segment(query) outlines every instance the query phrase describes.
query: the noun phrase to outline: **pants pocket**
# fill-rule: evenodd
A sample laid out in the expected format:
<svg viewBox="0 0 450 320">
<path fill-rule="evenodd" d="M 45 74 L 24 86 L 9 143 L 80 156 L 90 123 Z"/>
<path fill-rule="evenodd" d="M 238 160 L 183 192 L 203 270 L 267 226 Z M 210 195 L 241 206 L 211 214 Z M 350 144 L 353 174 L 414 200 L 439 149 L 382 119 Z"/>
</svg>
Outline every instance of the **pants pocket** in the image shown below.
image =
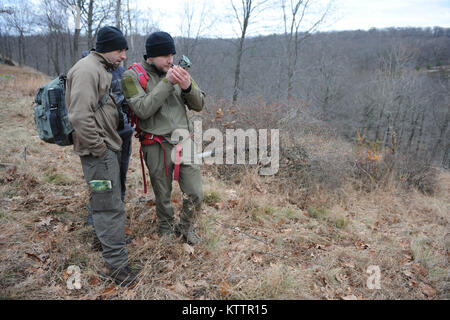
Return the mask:
<svg viewBox="0 0 450 320">
<path fill-rule="evenodd" d="M 115 203 L 113 195 L 113 190 L 106 190 L 98 191 L 92 190 L 91 193 L 91 197 L 90 201 L 91 205 L 93 211 L 107 211 L 115 209 Z"/>
</svg>

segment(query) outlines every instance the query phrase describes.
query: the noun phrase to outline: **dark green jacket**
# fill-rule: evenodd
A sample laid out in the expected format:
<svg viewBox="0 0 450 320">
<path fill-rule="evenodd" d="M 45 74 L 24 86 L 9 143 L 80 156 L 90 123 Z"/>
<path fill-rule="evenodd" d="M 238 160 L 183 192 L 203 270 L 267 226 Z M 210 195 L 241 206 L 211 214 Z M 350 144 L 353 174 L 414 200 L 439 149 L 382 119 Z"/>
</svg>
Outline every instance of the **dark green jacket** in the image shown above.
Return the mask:
<svg viewBox="0 0 450 320">
<path fill-rule="evenodd" d="M 172 133 L 175 129 L 186 129 L 190 131 L 192 127 L 189 123 L 186 112 L 186 106 L 190 109 L 197 111 L 202 111 L 205 101 L 205 94 L 191 77 L 192 86 L 189 93 L 184 93 L 178 85 L 173 85 L 166 79 L 164 74 L 160 74 L 156 68 L 145 61 L 141 62 L 149 77 L 146 90 L 144 91 L 139 83 L 139 79 L 137 73 L 130 69 L 123 73 L 122 78 L 122 87 L 129 106 L 139 119 L 139 125 L 140 129 L 148 133 L 163 136 L 169 141 Z"/>
</svg>

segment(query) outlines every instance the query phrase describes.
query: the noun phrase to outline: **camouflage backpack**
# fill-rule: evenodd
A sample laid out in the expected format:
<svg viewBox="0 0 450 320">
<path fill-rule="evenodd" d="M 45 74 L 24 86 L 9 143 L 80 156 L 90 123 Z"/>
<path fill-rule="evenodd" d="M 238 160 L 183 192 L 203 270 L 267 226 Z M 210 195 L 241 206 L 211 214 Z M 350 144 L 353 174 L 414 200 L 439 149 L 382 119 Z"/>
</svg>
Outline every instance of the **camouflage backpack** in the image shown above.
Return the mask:
<svg viewBox="0 0 450 320">
<path fill-rule="evenodd" d="M 53 143 L 61 146 L 65 146 L 73 144 L 72 134 L 73 130 L 69 122 L 65 102 L 65 97 L 66 75 L 61 75 L 45 85 L 39 88 L 35 96 L 34 119 L 40 139 L 48 143 Z M 106 103 L 110 92 L 108 91 L 99 103 L 94 111 L 96 111 Z"/>
</svg>

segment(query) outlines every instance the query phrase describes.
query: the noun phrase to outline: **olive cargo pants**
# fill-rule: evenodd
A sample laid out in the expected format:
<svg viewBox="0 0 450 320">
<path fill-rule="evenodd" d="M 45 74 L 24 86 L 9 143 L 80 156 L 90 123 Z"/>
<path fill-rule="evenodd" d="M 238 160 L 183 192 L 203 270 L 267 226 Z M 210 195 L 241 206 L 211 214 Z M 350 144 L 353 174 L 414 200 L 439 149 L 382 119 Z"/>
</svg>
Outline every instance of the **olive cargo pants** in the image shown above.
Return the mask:
<svg viewBox="0 0 450 320">
<path fill-rule="evenodd" d="M 125 234 L 125 210 L 123 202 L 121 199 L 121 189 L 119 159 L 120 152 L 114 152 L 108 149 L 102 157 L 96 157 L 89 155 L 80 157 L 83 171 L 86 182 L 90 189 L 90 204 L 93 214 L 93 224 L 97 235 L 102 245 L 102 256 L 107 263 L 114 267 L 119 267 L 127 265 L 128 253 L 126 249 Z M 111 188 L 106 188 L 100 183 L 98 188 L 94 180 L 98 180 L 111 181 Z"/>
<path fill-rule="evenodd" d="M 155 194 L 156 211 L 158 220 L 158 233 L 162 235 L 173 232 L 174 224 L 174 212 L 171 199 L 174 164 L 171 156 L 172 150 L 176 147 L 164 141 L 163 144 L 166 155 L 164 160 L 164 152 L 161 146 L 157 143 L 143 147 L 143 155 L 150 174 L 151 183 Z M 180 215 L 180 226 L 183 230 L 187 230 L 194 222 L 196 215 L 200 211 L 203 198 L 203 194 L 200 167 L 194 164 L 185 164 L 181 163 L 180 167 L 178 183 L 183 194 L 183 206 Z M 166 177 L 165 160 L 167 168 L 167 175 Z"/>
</svg>

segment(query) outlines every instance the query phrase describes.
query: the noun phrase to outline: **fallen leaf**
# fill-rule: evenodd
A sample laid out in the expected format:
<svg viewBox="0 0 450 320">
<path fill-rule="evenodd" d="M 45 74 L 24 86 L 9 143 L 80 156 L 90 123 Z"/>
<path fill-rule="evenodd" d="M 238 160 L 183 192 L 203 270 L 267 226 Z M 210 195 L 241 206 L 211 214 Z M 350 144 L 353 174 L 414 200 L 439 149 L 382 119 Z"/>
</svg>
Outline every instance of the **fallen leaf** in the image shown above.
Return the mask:
<svg viewBox="0 0 450 320">
<path fill-rule="evenodd" d="M 29 267 L 24 271 L 31 274 L 36 272 L 38 269 L 39 268 Z"/>
<path fill-rule="evenodd" d="M 64 227 L 62 223 L 58 223 L 57 225 L 53 227 L 53 232 L 60 233 L 64 232 Z"/>
<path fill-rule="evenodd" d="M 220 202 L 214 204 L 214 206 L 217 210 L 221 210 L 225 209 L 226 206 L 224 201 L 220 201 Z"/>
<path fill-rule="evenodd" d="M 178 282 L 174 285 L 173 289 L 175 289 L 173 290 L 179 293 L 184 294 L 188 291 L 186 287 L 182 283 Z"/>
<path fill-rule="evenodd" d="M 342 263 L 343 268 L 344 267 L 347 267 L 353 269 L 355 268 L 354 264 L 345 262 L 346 263 Z"/>
<path fill-rule="evenodd" d="M 227 201 L 228 205 L 228 208 L 232 209 L 233 208 L 237 206 L 239 202 L 238 201 L 238 200 L 231 199 Z"/>
<path fill-rule="evenodd" d="M 338 273 L 338 275 L 337 273 L 335 277 L 337 281 L 341 283 L 346 281 L 348 280 L 348 276 L 347 275 Z"/>
<path fill-rule="evenodd" d="M 222 296 L 227 296 L 230 292 L 232 288 L 231 287 L 226 281 L 222 281 L 219 286 L 219 291 Z"/>
<path fill-rule="evenodd" d="M 192 280 L 186 280 L 185 282 L 186 286 L 190 287 L 192 288 L 196 286 L 196 283 Z"/>
<path fill-rule="evenodd" d="M 125 228 L 125 234 L 127 235 L 131 235 L 132 233 L 132 232 L 126 225 Z"/>
<path fill-rule="evenodd" d="M 437 292 L 437 290 L 428 285 L 424 283 L 420 283 L 419 286 L 423 294 L 429 298 L 436 296 Z"/>
<path fill-rule="evenodd" d="M 157 205 L 155 204 L 157 203 L 153 200 L 148 200 L 150 201 L 147 201 L 146 205 L 150 207 Z"/>
<path fill-rule="evenodd" d="M 414 272 L 414 273 L 418 274 L 423 277 L 426 277 L 428 274 L 428 270 L 420 265 L 418 264 L 413 264 L 412 263 L 411 268 Z"/>
<path fill-rule="evenodd" d="M 402 272 L 405 276 L 409 278 L 413 278 L 413 274 L 408 270 L 403 270 Z"/>
<path fill-rule="evenodd" d="M 139 247 L 140 247 L 144 246 L 144 242 L 139 238 L 135 238 L 137 239 L 133 239 L 132 242 L 135 245 Z"/>
<path fill-rule="evenodd" d="M 117 289 L 115 285 L 113 283 L 111 286 L 107 288 L 101 293 L 100 297 L 103 299 L 107 299 L 112 297 L 117 294 Z"/>
<path fill-rule="evenodd" d="M 342 296 L 341 299 L 344 300 L 358 300 L 356 296 L 352 294 L 353 295 Z"/>
<path fill-rule="evenodd" d="M 68 274 L 66 270 L 64 270 L 63 273 L 62 278 L 63 276 L 64 281 L 68 281 L 66 280 L 68 279 L 70 275 Z"/>
<path fill-rule="evenodd" d="M 265 194 L 265 191 L 263 190 L 262 189 L 258 184 L 255 184 L 254 186 L 256 190 L 260 193 Z"/>
<path fill-rule="evenodd" d="M 253 252 L 251 256 L 251 260 L 255 263 L 258 263 L 259 264 L 263 262 L 263 258 L 262 255 L 261 255 L 257 253 Z"/>
<path fill-rule="evenodd" d="M 42 261 L 39 257 L 34 254 L 26 252 L 25 253 L 26 255 L 34 260 L 38 262 L 42 262 Z"/>
<path fill-rule="evenodd" d="M 184 251 L 189 254 L 194 254 L 194 249 L 193 247 L 186 243 L 184 243 L 183 246 Z"/>
<path fill-rule="evenodd" d="M 99 281 L 98 277 L 94 276 L 92 276 L 89 282 L 91 284 L 89 285 L 96 286 L 99 282 Z"/>
<path fill-rule="evenodd" d="M 408 284 L 412 287 L 415 288 L 417 288 L 419 284 L 418 282 L 413 279 L 410 279 Z"/>
<path fill-rule="evenodd" d="M 128 287 L 127 288 L 127 292 L 133 289 L 137 286 L 138 282 L 136 280 L 133 284 Z"/>
<path fill-rule="evenodd" d="M 201 281 L 197 281 L 196 284 L 197 287 L 208 287 L 208 283 L 204 280 L 199 280 Z"/>
<path fill-rule="evenodd" d="M 41 227 L 45 226 L 49 226 L 51 222 L 54 219 L 51 217 L 48 217 L 44 218 L 40 218 L 40 220 L 38 221 L 40 221 L 37 225 Z"/>
<path fill-rule="evenodd" d="M 153 234 L 149 237 L 153 240 L 160 240 L 160 238 L 158 234 L 155 233 Z M 144 242 L 146 242 L 146 237 L 143 238 Z"/>
</svg>

